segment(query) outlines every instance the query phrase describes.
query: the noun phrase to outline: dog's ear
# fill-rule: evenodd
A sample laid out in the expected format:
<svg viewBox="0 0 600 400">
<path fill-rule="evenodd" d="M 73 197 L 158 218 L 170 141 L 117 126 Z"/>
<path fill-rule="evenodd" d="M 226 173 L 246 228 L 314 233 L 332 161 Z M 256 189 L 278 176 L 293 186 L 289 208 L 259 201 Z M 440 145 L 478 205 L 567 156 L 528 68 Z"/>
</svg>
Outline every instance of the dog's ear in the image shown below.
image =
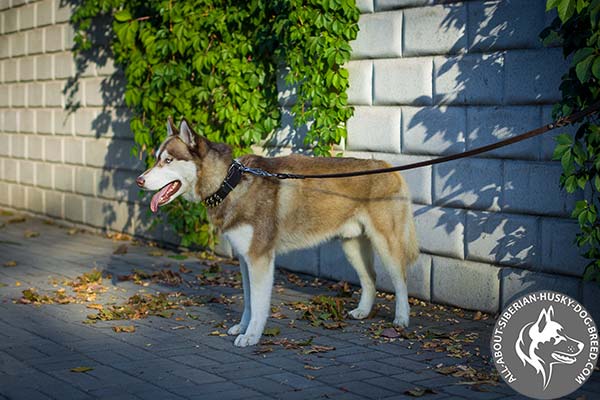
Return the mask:
<svg viewBox="0 0 600 400">
<path fill-rule="evenodd" d="M 175 125 L 171 116 L 168 116 L 167 127 L 168 136 L 173 136 L 179 134 L 179 133 Z"/>
<path fill-rule="evenodd" d="M 540 333 L 545 329 L 546 325 L 550 322 L 552 317 L 554 313 L 553 307 L 551 306 L 547 309 L 542 309 L 542 310 L 535 325 L 536 325 L 538 330 Z"/>
<path fill-rule="evenodd" d="M 181 122 L 179 132 L 179 137 L 190 147 L 195 147 L 197 141 L 196 139 L 198 135 L 194 132 L 187 120 L 184 118 Z"/>
</svg>

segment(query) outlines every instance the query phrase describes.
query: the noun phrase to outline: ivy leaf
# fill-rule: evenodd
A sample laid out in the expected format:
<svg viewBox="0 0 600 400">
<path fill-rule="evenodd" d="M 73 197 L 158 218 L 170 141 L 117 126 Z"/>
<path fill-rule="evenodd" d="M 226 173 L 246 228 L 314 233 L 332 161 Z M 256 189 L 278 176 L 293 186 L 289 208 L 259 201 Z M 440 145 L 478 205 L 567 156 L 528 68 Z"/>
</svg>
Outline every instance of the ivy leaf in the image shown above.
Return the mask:
<svg viewBox="0 0 600 400">
<path fill-rule="evenodd" d="M 585 47 L 580 49 L 576 51 L 573 57 L 573 64 L 577 64 L 585 59 L 591 55 L 594 54 L 594 49 L 589 47 Z"/>
<path fill-rule="evenodd" d="M 571 18 L 575 11 L 575 0 L 559 0 L 557 7 L 558 14 L 560 19 L 564 23 L 570 18 Z"/>
<path fill-rule="evenodd" d="M 591 68 L 594 58 L 593 56 L 589 56 L 580 62 L 576 65 L 576 74 L 578 78 L 581 83 L 586 83 L 589 79 L 591 76 Z"/>
<path fill-rule="evenodd" d="M 594 60 L 592 67 L 592 72 L 594 76 L 595 77 L 599 79 L 600 79 L 600 56 L 596 56 L 596 57 Z"/>
<path fill-rule="evenodd" d="M 116 20 L 120 22 L 124 22 L 128 21 L 132 19 L 132 17 L 129 10 L 125 9 L 118 11 L 114 16 Z"/>
</svg>

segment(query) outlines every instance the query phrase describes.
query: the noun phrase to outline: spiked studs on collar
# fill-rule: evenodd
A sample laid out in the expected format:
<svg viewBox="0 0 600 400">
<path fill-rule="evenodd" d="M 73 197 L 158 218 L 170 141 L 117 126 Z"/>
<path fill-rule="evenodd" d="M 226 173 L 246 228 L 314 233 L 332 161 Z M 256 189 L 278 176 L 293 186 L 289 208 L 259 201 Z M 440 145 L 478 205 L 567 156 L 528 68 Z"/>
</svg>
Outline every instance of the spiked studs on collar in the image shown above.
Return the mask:
<svg viewBox="0 0 600 400">
<path fill-rule="evenodd" d="M 203 202 L 207 207 L 212 208 L 217 206 L 221 204 L 229 193 L 238 185 L 241 180 L 244 171 L 244 167 L 238 160 L 234 160 L 230 166 L 226 177 L 218 190 L 214 193 L 206 198 Z"/>
</svg>

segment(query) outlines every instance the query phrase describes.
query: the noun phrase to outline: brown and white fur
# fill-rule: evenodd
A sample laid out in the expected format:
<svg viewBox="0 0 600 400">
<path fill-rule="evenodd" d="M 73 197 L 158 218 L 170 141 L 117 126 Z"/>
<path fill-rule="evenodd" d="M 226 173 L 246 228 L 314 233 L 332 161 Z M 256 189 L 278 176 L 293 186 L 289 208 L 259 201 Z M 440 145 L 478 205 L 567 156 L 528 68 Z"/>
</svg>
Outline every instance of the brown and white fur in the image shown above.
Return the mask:
<svg viewBox="0 0 600 400">
<path fill-rule="evenodd" d="M 378 253 L 395 289 L 396 295 L 395 326 L 407 327 L 409 322 L 409 309 L 406 280 L 406 268 L 416 260 L 419 252 L 415 231 L 408 187 L 400 173 L 394 173 L 338 179 L 281 180 L 258 177 L 245 173 L 240 183 L 218 207 L 208 209 L 209 219 L 229 241 L 239 256 L 243 281 L 244 299 L 244 310 L 240 323 L 230 328 L 228 334 L 237 335 L 234 345 L 243 347 L 258 344 L 269 314 L 276 254 L 317 245 L 333 238 L 341 238 L 343 250 L 359 277 L 362 291 L 358 307 L 349 313 L 353 318 L 362 319 L 369 315 L 376 295 L 373 259 L 374 249 Z M 199 202 L 217 191 L 224 179 L 232 160 L 232 150 L 226 145 L 213 143 L 195 133 L 184 119 L 178 132 L 169 120 L 168 129 L 169 135 L 158 150 L 156 164 L 138 177 L 137 184 L 145 190 L 159 191 L 154 197 L 154 210 L 181 195 L 188 200 Z M 303 174 L 316 174 L 365 170 L 390 167 L 383 161 L 348 158 L 315 158 L 297 155 L 271 158 L 265 158 L 255 155 L 245 155 L 238 159 L 244 165 L 269 171 Z"/>
</svg>

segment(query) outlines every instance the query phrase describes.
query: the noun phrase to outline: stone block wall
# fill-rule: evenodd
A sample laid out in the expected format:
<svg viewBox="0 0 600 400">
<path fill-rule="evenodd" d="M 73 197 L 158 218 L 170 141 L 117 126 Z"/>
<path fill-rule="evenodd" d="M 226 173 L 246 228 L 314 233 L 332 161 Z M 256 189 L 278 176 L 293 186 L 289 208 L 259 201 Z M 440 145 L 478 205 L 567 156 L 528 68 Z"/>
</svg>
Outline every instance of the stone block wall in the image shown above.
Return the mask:
<svg viewBox="0 0 600 400">
<path fill-rule="evenodd" d="M 472 149 L 534 128 L 550 121 L 552 104 L 560 99 L 559 82 L 567 67 L 559 48 L 543 48 L 537 35 L 554 17 L 545 13 L 545 0 L 451 1 L 419 0 L 357 0 L 361 10 L 360 33 L 353 45 L 353 59 L 348 64 L 351 80 L 349 97 L 356 110 L 348 125 L 349 135 L 342 147 L 346 156 L 384 159 L 393 164 L 400 165 Z M 129 154 L 133 144 L 120 94 L 123 78 L 107 58 L 82 68 L 72 58 L 73 31 L 69 24 L 70 9 L 63 0 L 0 0 L 0 205 L 99 228 L 106 228 L 136 234 L 148 234 L 147 203 L 139 198 L 133 183 L 143 164 Z M 475 158 L 409 171 L 404 174 L 411 188 L 422 255 L 409 272 L 409 292 L 424 299 L 495 312 L 516 295 L 534 289 L 557 288 L 591 305 L 598 288 L 580 282 L 585 263 L 572 242 L 578 226 L 567 216 L 576 199 L 558 190 L 559 164 L 550 160 L 553 148 L 552 134 L 537 138 Z M 291 269 L 335 279 L 357 280 L 335 241 L 316 248 L 279 257 L 278 263 Z M 285 153 L 302 147 L 303 131 L 288 128 L 279 131 L 264 153 Z M 285 112 L 294 100 L 293 90 L 281 87 L 281 105 Z M 391 289 L 379 265 L 379 287 Z M 151 235 L 164 239 L 172 238 L 168 232 L 159 229 Z M 284 112 L 286 123 L 293 118 Z"/>
</svg>

